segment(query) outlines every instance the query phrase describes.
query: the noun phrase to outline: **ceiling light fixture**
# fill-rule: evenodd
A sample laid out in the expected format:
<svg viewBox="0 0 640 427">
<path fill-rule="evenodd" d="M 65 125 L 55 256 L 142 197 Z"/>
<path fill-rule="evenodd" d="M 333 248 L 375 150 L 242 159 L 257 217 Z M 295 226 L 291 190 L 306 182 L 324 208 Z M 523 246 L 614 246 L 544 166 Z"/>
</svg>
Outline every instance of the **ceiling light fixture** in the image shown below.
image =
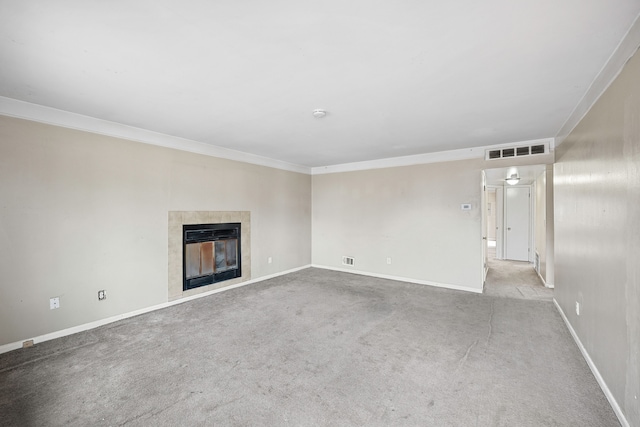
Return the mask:
<svg viewBox="0 0 640 427">
<path fill-rule="evenodd" d="M 315 109 L 313 112 L 313 116 L 318 119 L 326 116 L 326 111 L 322 109 Z"/>
<path fill-rule="evenodd" d="M 508 178 L 504 180 L 510 185 L 514 185 L 518 183 L 520 179 L 517 175 L 518 174 L 513 174 Z"/>
</svg>

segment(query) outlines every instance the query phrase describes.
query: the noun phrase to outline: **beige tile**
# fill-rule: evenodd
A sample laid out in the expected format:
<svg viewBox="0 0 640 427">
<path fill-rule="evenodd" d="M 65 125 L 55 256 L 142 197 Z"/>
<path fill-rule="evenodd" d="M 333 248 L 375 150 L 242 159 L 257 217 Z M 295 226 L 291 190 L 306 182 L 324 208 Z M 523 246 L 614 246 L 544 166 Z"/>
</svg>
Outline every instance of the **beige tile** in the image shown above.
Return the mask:
<svg viewBox="0 0 640 427">
<path fill-rule="evenodd" d="M 169 255 L 170 255 L 176 251 L 179 251 L 181 254 L 182 248 L 182 243 L 181 234 L 172 233 L 170 232 L 168 239 L 168 243 Z"/>
<path fill-rule="evenodd" d="M 178 224 L 180 225 L 173 225 L 169 226 L 168 234 L 168 238 L 173 240 L 177 239 L 182 240 L 182 234 L 183 230 L 182 228 L 182 224 Z"/>
<path fill-rule="evenodd" d="M 223 212 L 221 216 L 221 223 L 228 223 L 233 222 L 233 216 L 231 212 Z"/>
<path fill-rule="evenodd" d="M 168 217 L 168 222 L 170 227 L 172 226 L 179 225 L 181 226 L 183 222 L 183 218 L 182 211 L 170 211 Z"/>
<path fill-rule="evenodd" d="M 169 277 L 171 280 L 172 276 L 173 275 L 181 280 L 182 274 L 182 253 L 180 253 L 179 256 L 172 259 L 170 257 L 169 261 L 168 270 L 168 274 L 171 276 Z"/>
<path fill-rule="evenodd" d="M 198 212 L 194 211 L 187 211 L 183 212 L 183 224 L 198 224 Z"/>
<path fill-rule="evenodd" d="M 204 223 L 209 224 L 211 224 L 216 223 L 215 218 L 215 212 L 209 211 L 208 211 L 206 213 L 206 219 Z"/>
<path fill-rule="evenodd" d="M 198 224 L 204 224 L 209 222 L 209 212 L 207 211 L 198 211 L 196 214 L 197 225 Z"/>
<path fill-rule="evenodd" d="M 216 212 L 212 212 L 211 218 L 211 222 L 214 223 L 222 223 L 222 213 L 217 211 Z"/>
<path fill-rule="evenodd" d="M 169 301 L 173 301 L 178 300 L 184 298 L 184 296 L 182 292 L 178 293 L 180 294 L 175 294 L 169 295 Z"/>
<path fill-rule="evenodd" d="M 171 300 L 174 300 L 178 298 L 182 298 L 183 297 L 182 286 L 178 286 L 174 285 L 169 287 L 168 292 L 168 294 Z"/>
</svg>

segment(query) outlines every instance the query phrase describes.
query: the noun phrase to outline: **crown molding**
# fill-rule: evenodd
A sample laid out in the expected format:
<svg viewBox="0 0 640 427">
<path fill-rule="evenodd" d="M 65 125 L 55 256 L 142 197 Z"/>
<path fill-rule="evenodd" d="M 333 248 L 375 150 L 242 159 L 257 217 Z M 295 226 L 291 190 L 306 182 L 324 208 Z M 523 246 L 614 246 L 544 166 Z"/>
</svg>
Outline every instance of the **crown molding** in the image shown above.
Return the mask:
<svg viewBox="0 0 640 427">
<path fill-rule="evenodd" d="M 204 155 L 310 175 L 315 175 L 413 165 L 472 159 L 484 159 L 485 150 L 540 143 L 548 143 L 552 151 L 554 147 L 554 138 L 549 138 L 500 144 L 398 157 L 318 167 L 309 167 L 216 146 L 200 142 L 83 115 L 14 99 L 0 96 L 0 114 L 12 117 L 78 130 L 174 149 Z"/>
<path fill-rule="evenodd" d="M 553 151 L 555 147 L 555 142 L 554 138 L 539 139 L 484 146 L 464 149 L 460 149 L 406 156 L 334 165 L 311 168 L 311 174 L 316 175 L 367 170 L 423 164 L 473 159 L 480 159 L 484 160 L 486 150 L 492 149 L 507 148 L 523 145 L 533 145 L 537 144 L 548 143 L 550 151 Z"/>
<path fill-rule="evenodd" d="M 311 174 L 311 168 L 261 156 L 233 150 L 183 138 L 173 136 L 79 114 L 5 97 L 0 96 L 0 114 L 12 117 L 83 131 L 184 151 L 215 157 L 305 174 Z"/>
<path fill-rule="evenodd" d="M 620 73 L 631 57 L 637 52 L 640 47 L 640 15 L 638 15 L 633 23 L 583 96 L 556 135 L 556 146 L 561 144 L 588 112 Z"/>
</svg>

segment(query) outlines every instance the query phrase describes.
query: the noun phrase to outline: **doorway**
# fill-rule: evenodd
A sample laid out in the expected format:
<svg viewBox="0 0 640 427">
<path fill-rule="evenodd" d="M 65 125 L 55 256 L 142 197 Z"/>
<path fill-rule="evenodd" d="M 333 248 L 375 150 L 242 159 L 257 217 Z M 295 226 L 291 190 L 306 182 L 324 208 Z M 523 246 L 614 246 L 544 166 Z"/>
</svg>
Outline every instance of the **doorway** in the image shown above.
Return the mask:
<svg viewBox="0 0 640 427">
<path fill-rule="evenodd" d="M 485 239 L 483 250 L 487 255 L 486 259 L 488 270 L 485 277 L 485 293 L 508 297 L 532 298 L 536 299 L 549 297 L 544 291 L 545 286 L 533 264 L 537 241 L 533 238 L 537 221 L 535 207 L 535 192 L 536 180 L 545 173 L 546 165 L 525 166 L 483 170 L 487 186 L 484 194 L 483 225 L 483 235 Z M 514 175 L 518 178 L 517 182 L 507 182 Z"/>
</svg>

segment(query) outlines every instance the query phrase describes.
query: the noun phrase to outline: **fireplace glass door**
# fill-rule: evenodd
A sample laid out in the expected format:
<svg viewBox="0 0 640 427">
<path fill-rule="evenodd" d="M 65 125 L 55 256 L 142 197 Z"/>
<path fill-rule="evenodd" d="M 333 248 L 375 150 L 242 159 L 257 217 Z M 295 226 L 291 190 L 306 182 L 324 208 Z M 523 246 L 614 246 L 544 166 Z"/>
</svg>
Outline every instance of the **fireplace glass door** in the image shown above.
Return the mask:
<svg viewBox="0 0 640 427">
<path fill-rule="evenodd" d="M 222 272 L 232 269 L 236 269 L 238 256 L 237 251 L 237 239 L 229 239 L 220 241 L 210 242 L 192 243 L 186 244 L 186 278 L 190 279 Z"/>
</svg>

